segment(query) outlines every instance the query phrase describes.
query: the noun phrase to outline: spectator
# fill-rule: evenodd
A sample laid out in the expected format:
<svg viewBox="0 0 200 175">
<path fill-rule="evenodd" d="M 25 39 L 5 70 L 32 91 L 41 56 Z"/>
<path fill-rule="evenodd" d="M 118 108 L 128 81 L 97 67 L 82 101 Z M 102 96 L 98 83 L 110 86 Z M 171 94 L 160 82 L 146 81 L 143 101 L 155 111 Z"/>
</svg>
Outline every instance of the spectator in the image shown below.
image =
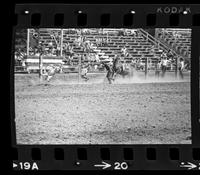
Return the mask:
<svg viewBox="0 0 200 175">
<path fill-rule="evenodd" d="M 136 66 L 137 60 L 134 58 L 131 60 L 131 64 L 130 64 L 134 69 Z"/>
<path fill-rule="evenodd" d="M 85 48 L 87 53 L 89 53 L 91 50 L 91 44 L 89 40 L 86 40 L 85 43 Z"/>
<path fill-rule="evenodd" d="M 126 64 L 124 60 L 122 63 L 122 70 L 123 72 L 126 68 Z"/>
<path fill-rule="evenodd" d="M 170 48 L 167 53 L 168 54 L 166 54 L 169 59 L 169 60 L 173 60 L 173 54 Z"/>
<path fill-rule="evenodd" d="M 183 72 L 185 65 L 184 67 L 184 62 L 183 58 L 180 58 L 179 67 L 178 66 L 179 72 L 179 74 L 182 80 L 184 77 L 183 76 Z"/>
<path fill-rule="evenodd" d="M 63 44 L 63 55 L 66 56 L 67 52 L 67 44 Z"/>
<path fill-rule="evenodd" d="M 163 59 L 161 61 L 161 67 L 162 73 L 162 77 L 164 77 L 167 69 L 167 66 L 168 62 L 167 57 L 163 57 Z"/>
<path fill-rule="evenodd" d="M 72 65 L 73 58 L 70 54 L 68 57 L 68 65 Z"/>
<path fill-rule="evenodd" d="M 54 46 L 52 49 L 52 55 L 55 55 L 56 49 Z"/>
<path fill-rule="evenodd" d="M 108 46 L 108 37 L 107 37 L 103 39 L 103 44 L 104 46 Z"/>
<path fill-rule="evenodd" d="M 97 46 L 100 46 L 100 38 L 96 38 L 96 42 Z"/>
<path fill-rule="evenodd" d="M 67 64 L 68 60 L 66 55 L 65 55 L 62 61 L 64 64 Z"/>
<path fill-rule="evenodd" d="M 89 79 L 87 76 L 88 71 L 89 67 L 89 63 L 88 65 L 82 65 L 81 68 L 81 78 L 85 79 L 85 81 L 88 81 Z"/>
<path fill-rule="evenodd" d="M 124 36 L 125 34 L 124 29 L 123 31 L 119 30 L 121 31 L 118 31 L 118 36 Z"/>
<path fill-rule="evenodd" d="M 22 59 L 22 63 L 23 71 L 26 71 L 27 69 L 27 59 L 26 61 L 27 57 L 26 56 Z"/>
<path fill-rule="evenodd" d="M 138 30 L 135 30 L 135 37 L 138 37 L 139 35 L 139 34 Z"/>
<path fill-rule="evenodd" d="M 163 59 L 167 59 L 167 55 L 165 51 L 163 51 L 161 55 L 162 60 Z"/>
<path fill-rule="evenodd" d="M 154 53 L 155 49 L 155 48 L 154 44 L 149 50 L 150 53 Z"/>
<path fill-rule="evenodd" d="M 138 30 L 136 30 L 136 35 L 137 37 L 141 37 L 142 35 L 140 31 Z"/>
<path fill-rule="evenodd" d="M 100 46 L 103 46 L 103 38 L 104 37 L 100 38 Z"/>
<path fill-rule="evenodd" d="M 100 59 L 98 54 L 96 52 L 95 56 L 95 60 L 96 62 L 100 62 Z"/>
<path fill-rule="evenodd" d="M 136 33 L 135 35 L 135 30 L 130 30 L 130 36 L 131 36 L 135 37 Z"/>
<path fill-rule="evenodd" d="M 63 50 L 67 50 L 69 45 L 69 43 L 63 43 Z"/>
<path fill-rule="evenodd" d="M 94 67 L 95 71 L 96 69 L 97 71 L 98 65 L 95 64 Z"/>
<path fill-rule="evenodd" d="M 83 43 L 86 42 L 86 37 L 84 36 L 83 35 L 82 40 Z"/>
<path fill-rule="evenodd" d="M 159 77 L 161 68 L 161 61 L 159 60 L 158 59 L 155 65 L 155 76 L 158 77 Z"/>
<path fill-rule="evenodd" d="M 128 36 L 129 32 L 129 30 L 128 29 L 124 29 L 123 31 L 123 35 L 126 36 Z"/>
<path fill-rule="evenodd" d="M 80 46 L 82 45 L 82 37 L 80 35 L 75 41 L 79 47 Z"/>
<path fill-rule="evenodd" d="M 71 58 L 74 54 L 73 50 L 73 46 L 70 46 L 69 45 L 68 50 L 70 56 Z"/>
<path fill-rule="evenodd" d="M 121 50 L 122 54 L 124 57 L 124 58 L 128 56 L 128 52 L 126 47 L 124 46 Z"/>
<path fill-rule="evenodd" d="M 53 44 L 52 42 L 49 42 L 48 45 L 49 50 L 49 54 L 53 55 L 52 54 Z"/>
<path fill-rule="evenodd" d="M 176 30 L 175 32 L 174 30 L 173 35 L 175 39 L 179 39 L 181 36 Z"/>
<path fill-rule="evenodd" d="M 60 46 L 57 46 L 56 51 L 56 56 L 59 56 L 60 54 Z"/>
</svg>

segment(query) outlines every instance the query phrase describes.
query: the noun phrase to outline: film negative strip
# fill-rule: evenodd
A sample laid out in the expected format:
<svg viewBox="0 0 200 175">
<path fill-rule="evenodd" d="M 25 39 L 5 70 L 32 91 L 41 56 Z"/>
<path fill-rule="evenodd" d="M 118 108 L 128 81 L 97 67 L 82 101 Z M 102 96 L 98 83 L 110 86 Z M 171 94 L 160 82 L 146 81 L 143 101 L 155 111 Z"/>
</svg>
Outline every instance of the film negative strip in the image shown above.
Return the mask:
<svg viewBox="0 0 200 175">
<path fill-rule="evenodd" d="M 78 5 L 68 4 L 18 4 L 15 9 L 16 18 L 13 30 L 13 47 L 11 66 L 11 103 L 12 151 L 13 170 L 111 170 L 115 171 L 122 170 L 200 170 L 200 142 L 199 87 L 200 29 L 200 5 L 188 5 L 183 4 L 171 5 L 148 4 L 144 5 L 134 4 L 102 5 L 82 4 Z"/>
</svg>

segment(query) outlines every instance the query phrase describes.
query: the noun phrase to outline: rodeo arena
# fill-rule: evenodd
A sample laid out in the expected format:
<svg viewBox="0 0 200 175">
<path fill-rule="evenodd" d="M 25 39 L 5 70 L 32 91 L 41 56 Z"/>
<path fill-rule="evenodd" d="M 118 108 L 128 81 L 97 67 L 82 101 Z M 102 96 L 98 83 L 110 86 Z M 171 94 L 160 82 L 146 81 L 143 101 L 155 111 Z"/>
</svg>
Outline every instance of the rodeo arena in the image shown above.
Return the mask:
<svg viewBox="0 0 200 175">
<path fill-rule="evenodd" d="M 191 125 L 190 80 L 191 58 L 191 29 L 176 28 L 136 29 L 112 28 L 63 29 L 49 28 L 42 28 L 38 29 L 21 29 L 16 30 L 15 39 L 14 65 L 15 77 L 15 116 L 17 144 L 191 144 Z"/>
</svg>

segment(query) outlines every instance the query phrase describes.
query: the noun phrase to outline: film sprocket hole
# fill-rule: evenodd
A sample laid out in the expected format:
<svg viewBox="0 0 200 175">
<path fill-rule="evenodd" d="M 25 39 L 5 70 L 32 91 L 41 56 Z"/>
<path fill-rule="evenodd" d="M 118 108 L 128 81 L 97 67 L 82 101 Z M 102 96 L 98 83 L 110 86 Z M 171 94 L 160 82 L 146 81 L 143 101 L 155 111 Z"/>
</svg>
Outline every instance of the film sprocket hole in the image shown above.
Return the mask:
<svg viewBox="0 0 200 175">
<path fill-rule="evenodd" d="M 200 170 L 200 162 L 199 88 L 200 27 L 199 19 L 200 5 L 172 4 L 162 5 L 156 4 L 142 5 L 138 4 L 92 5 L 59 4 L 55 6 L 51 4 L 46 5 L 42 4 L 18 4 L 15 8 L 15 21 L 13 25 L 13 53 L 11 61 L 11 106 L 12 152 L 13 170 L 111 170 L 115 171 L 122 170 Z"/>
</svg>

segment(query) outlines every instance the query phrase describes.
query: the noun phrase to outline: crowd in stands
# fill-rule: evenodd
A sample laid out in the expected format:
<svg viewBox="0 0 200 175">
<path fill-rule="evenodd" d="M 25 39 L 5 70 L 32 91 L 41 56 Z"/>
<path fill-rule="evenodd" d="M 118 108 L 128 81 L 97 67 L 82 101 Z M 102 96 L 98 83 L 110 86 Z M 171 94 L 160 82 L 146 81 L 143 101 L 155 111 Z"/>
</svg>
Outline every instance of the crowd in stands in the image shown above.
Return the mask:
<svg viewBox="0 0 200 175">
<path fill-rule="evenodd" d="M 75 57 L 79 57 L 81 55 L 74 51 L 77 47 L 81 48 L 82 53 L 81 56 L 82 61 L 85 60 L 98 63 L 100 60 L 101 55 L 99 55 L 94 51 L 96 47 L 107 47 L 109 44 L 109 38 L 107 37 L 95 37 L 96 41 L 94 42 L 90 42 L 85 35 L 91 35 L 98 31 L 97 35 L 102 34 L 102 35 L 106 35 L 106 31 L 105 33 L 103 29 L 101 30 L 83 29 L 72 29 L 65 31 L 65 34 L 75 35 L 79 36 L 75 39 L 73 44 L 67 41 L 62 45 L 62 50 L 59 43 L 53 40 L 47 43 L 46 44 L 43 40 L 41 44 L 43 48 L 38 48 L 36 47 L 34 48 L 30 47 L 29 54 L 38 56 L 40 54 L 41 50 L 42 49 L 44 52 L 46 56 L 60 56 L 62 51 L 63 60 L 64 64 L 73 65 L 73 61 Z M 157 57 L 157 63 L 155 63 L 154 67 L 156 70 L 163 65 L 167 67 L 171 66 L 171 69 L 176 64 L 174 55 L 171 50 L 167 51 L 169 52 L 161 51 L 162 53 L 158 59 Z M 128 50 L 125 46 L 123 46 L 120 51 L 120 56 L 123 58 L 128 57 L 130 57 L 131 59 L 131 64 L 135 65 L 139 69 L 144 69 L 144 64 L 141 57 L 136 58 L 132 58 L 131 57 L 131 55 Z M 125 36 L 140 37 L 141 33 L 137 30 L 123 29 L 121 30 L 109 31 L 110 33 L 115 32 L 115 35 L 121 36 Z M 15 57 L 16 65 L 21 65 L 24 67 L 26 66 L 25 55 L 21 56 L 15 54 Z M 148 51 L 154 53 L 156 48 L 157 47 L 153 45 Z M 93 64 L 97 69 L 98 65 L 99 64 Z M 176 30 L 174 34 L 175 35 L 177 35 Z M 56 34 L 55 38 L 59 37 Z M 116 53 L 116 55 L 119 54 L 119 53 Z M 178 37 L 180 36 L 175 36 Z"/>
</svg>

